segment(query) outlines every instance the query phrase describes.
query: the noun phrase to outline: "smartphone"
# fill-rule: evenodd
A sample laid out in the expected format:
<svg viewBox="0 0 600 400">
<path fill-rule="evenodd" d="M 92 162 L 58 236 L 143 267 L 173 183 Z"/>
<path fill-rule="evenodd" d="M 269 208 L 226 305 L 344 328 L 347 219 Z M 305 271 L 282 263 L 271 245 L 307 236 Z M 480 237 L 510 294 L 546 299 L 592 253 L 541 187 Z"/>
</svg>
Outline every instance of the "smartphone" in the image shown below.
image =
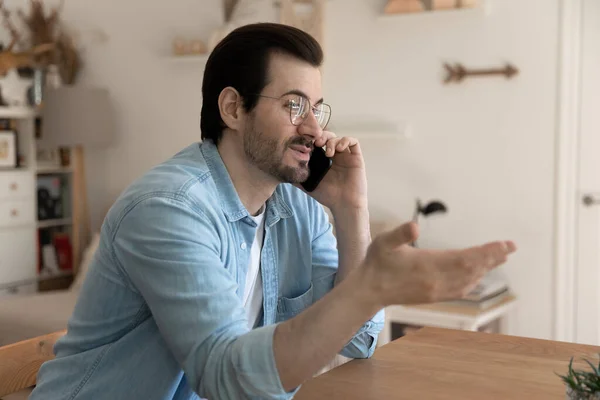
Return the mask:
<svg viewBox="0 0 600 400">
<path fill-rule="evenodd" d="M 325 151 L 322 147 L 314 147 L 308 164 L 309 170 L 309 176 L 307 180 L 301 184 L 304 189 L 308 192 L 314 191 L 323 178 L 330 169 L 332 164 L 332 160 L 326 156 Z"/>
</svg>

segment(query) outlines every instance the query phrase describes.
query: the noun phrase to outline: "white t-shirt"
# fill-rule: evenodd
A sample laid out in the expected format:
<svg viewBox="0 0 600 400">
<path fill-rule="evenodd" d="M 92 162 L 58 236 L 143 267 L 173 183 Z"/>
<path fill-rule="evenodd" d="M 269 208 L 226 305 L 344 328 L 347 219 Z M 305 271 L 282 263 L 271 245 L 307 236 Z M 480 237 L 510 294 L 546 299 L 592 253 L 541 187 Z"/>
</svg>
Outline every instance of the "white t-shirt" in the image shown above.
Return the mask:
<svg viewBox="0 0 600 400">
<path fill-rule="evenodd" d="M 251 216 L 257 224 L 256 235 L 250 250 L 250 260 L 246 276 L 246 280 L 244 296 L 244 304 L 250 329 L 254 328 L 259 322 L 260 317 L 262 316 L 263 296 L 263 292 L 262 279 L 260 269 L 260 261 L 264 235 L 264 224 L 265 208 L 264 206 L 259 215 L 255 216 Z"/>
</svg>

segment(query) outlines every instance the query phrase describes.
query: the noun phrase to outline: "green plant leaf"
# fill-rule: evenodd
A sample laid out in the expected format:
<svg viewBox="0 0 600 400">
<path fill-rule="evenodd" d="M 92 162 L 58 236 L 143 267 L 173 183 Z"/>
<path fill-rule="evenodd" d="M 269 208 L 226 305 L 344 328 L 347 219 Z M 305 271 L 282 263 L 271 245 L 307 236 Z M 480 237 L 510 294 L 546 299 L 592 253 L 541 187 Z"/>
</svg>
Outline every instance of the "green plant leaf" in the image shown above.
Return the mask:
<svg viewBox="0 0 600 400">
<path fill-rule="evenodd" d="M 563 382 L 566 385 L 576 394 L 582 397 L 586 397 L 600 393 L 600 365 L 597 367 L 588 360 L 583 360 L 591 367 L 591 371 L 580 369 L 573 369 L 573 357 L 571 357 L 568 368 L 568 371 L 566 375 L 557 374 Z"/>
<path fill-rule="evenodd" d="M 593 364 L 588 360 L 584 360 L 592 369 L 593 373 L 596 375 L 600 375 L 600 369 L 596 368 L 594 364 Z"/>
</svg>

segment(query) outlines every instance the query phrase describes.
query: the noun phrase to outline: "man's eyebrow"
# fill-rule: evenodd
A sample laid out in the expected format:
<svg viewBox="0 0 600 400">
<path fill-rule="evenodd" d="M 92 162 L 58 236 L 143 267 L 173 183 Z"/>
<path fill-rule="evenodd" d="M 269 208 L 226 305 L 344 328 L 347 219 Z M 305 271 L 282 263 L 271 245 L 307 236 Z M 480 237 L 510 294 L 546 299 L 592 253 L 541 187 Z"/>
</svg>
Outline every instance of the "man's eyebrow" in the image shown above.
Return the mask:
<svg viewBox="0 0 600 400">
<path fill-rule="evenodd" d="M 305 98 L 309 99 L 309 97 L 307 94 L 300 90 L 296 89 L 293 89 L 283 94 L 283 96 L 292 94 L 305 97 Z M 325 100 L 322 98 L 312 105 L 316 105 L 321 103 Z"/>
</svg>

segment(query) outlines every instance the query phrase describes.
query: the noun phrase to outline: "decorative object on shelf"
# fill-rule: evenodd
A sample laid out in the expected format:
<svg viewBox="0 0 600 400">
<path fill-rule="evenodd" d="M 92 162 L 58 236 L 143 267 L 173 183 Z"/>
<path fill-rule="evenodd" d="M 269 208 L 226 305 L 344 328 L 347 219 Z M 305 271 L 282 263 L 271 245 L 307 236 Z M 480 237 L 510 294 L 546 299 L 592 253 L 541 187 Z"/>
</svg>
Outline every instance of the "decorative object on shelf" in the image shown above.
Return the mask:
<svg viewBox="0 0 600 400">
<path fill-rule="evenodd" d="M 586 370 L 580 369 L 573 369 L 573 358 L 570 359 L 567 375 L 559 375 L 566 387 L 566 398 L 570 400 L 600 400 L 600 360 L 595 360 L 593 364 L 589 359 L 584 359 L 585 363 L 591 368 Z M 595 363 L 598 363 L 596 367 Z"/>
<path fill-rule="evenodd" d="M 0 87 L 0 106 L 4 107 L 8 106 L 8 104 L 5 99 L 2 91 L 2 87 Z"/>
<path fill-rule="evenodd" d="M 61 166 L 61 162 L 59 156 L 59 151 L 56 149 L 37 149 L 36 160 L 39 168 L 57 168 Z"/>
<path fill-rule="evenodd" d="M 518 74 L 519 70 L 510 64 L 506 64 L 503 68 L 477 69 L 469 70 L 459 63 L 453 66 L 445 62 L 444 67 L 447 73 L 444 83 L 461 83 L 465 78 L 473 76 L 495 76 L 497 75 L 504 76 L 509 79 Z"/>
<path fill-rule="evenodd" d="M 224 18 L 225 22 L 229 22 L 231 19 L 234 10 L 238 2 L 238 0 L 223 0 Z"/>
<path fill-rule="evenodd" d="M 173 54 L 177 56 L 200 55 L 205 54 L 208 52 L 206 44 L 200 39 L 195 39 L 187 40 L 183 38 L 178 36 L 173 41 L 172 46 L 172 50 Z"/>
<path fill-rule="evenodd" d="M 85 180 L 84 155 L 84 148 L 106 148 L 113 144 L 115 139 L 114 112 L 108 90 L 104 88 L 73 85 L 64 85 L 58 88 L 48 88 L 45 94 L 44 106 L 41 110 L 41 117 L 43 121 L 43 132 L 37 142 L 39 149 L 71 148 L 70 160 L 73 170 L 73 191 L 75 195 L 72 204 L 72 212 L 73 232 L 72 237 L 74 265 L 79 265 L 80 253 L 84 246 L 88 243 L 90 232 L 89 228 L 90 222 L 87 201 L 87 190 Z"/>
<path fill-rule="evenodd" d="M 197 55 L 202 54 L 206 54 L 207 52 L 207 48 L 205 44 L 202 40 L 198 39 L 194 39 L 189 42 L 189 53 Z"/>
<path fill-rule="evenodd" d="M 41 105 L 43 100 L 43 94 L 45 86 L 46 79 L 45 78 L 45 70 L 41 68 L 35 68 L 34 71 L 33 82 L 27 91 L 28 105 L 36 107 Z"/>
<path fill-rule="evenodd" d="M 40 138 L 41 137 L 42 129 L 42 121 L 40 117 L 38 116 L 34 118 L 34 137 L 36 140 Z"/>
<path fill-rule="evenodd" d="M 18 67 L 17 70 L 18 76 L 25 79 L 32 79 L 34 71 L 32 67 Z"/>
<path fill-rule="evenodd" d="M 431 11 L 455 9 L 472 8 L 478 6 L 479 0 L 388 0 L 384 10 L 385 14 L 396 14 L 411 13 L 427 11 Z"/>
<path fill-rule="evenodd" d="M 412 221 L 418 224 L 420 215 L 427 217 L 430 215 L 438 213 L 446 213 L 448 210 L 447 206 L 442 202 L 437 200 L 431 201 L 424 205 L 422 203 L 417 197 Z M 416 241 L 412 243 L 413 247 L 417 247 Z"/>
<path fill-rule="evenodd" d="M 276 22 L 278 19 L 275 8 L 273 5 L 273 0 L 223 0 L 224 12 L 226 16 L 224 24 L 215 30 L 211 35 L 207 43 L 209 52 L 213 50 L 216 45 L 228 34 L 235 29 L 243 25 L 259 22 Z"/>
<path fill-rule="evenodd" d="M 35 59 L 36 56 L 46 53 L 53 49 L 54 45 L 52 44 L 45 44 L 37 46 L 31 50 L 20 52 L 13 52 L 10 45 L 6 50 L 0 52 L 0 76 L 5 76 L 9 70 L 24 67 L 31 67 L 36 64 Z"/>
<path fill-rule="evenodd" d="M 42 0 L 30 0 L 28 14 L 18 8 L 17 13 L 28 32 L 26 41 L 22 41 L 22 36 L 11 20 L 11 12 L 4 6 L 4 2 L 0 0 L 0 12 L 4 21 L 4 26 L 8 29 L 12 39 L 8 48 L 0 53 L 0 74 L 5 73 L 10 69 L 39 68 L 44 70 L 50 65 L 56 65 L 64 83 L 71 84 L 75 82 L 81 67 L 81 62 L 79 52 L 75 45 L 72 35 L 59 18 L 65 0 L 60 0 L 58 6 L 54 7 L 47 13 Z M 17 44 L 22 51 L 14 51 Z"/>
<path fill-rule="evenodd" d="M 17 153 L 17 138 L 15 130 L 4 130 L 0 132 L 0 168 L 15 168 L 18 166 Z"/>
<path fill-rule="evenodd" d="M 62 167 L 66 167 L 70 166 L 71 161 L 70 152 L 70 148 L 66 147 L 59 147 L 60 164 Z"/>
<path fill-rule="evenodd" d="M 5 76 L 1 78 L 0 83 L 2 90 L 2 96 L 7 107 L 26 107 L 30 110 L 28 95 L 29 90 L 32 85 L 32 79 L 24 79 L 20 77 L 15 69 L 11 69 Z"/>
<path fill-rule="evenodd" d="M 12 23 L 10 19 L 10 12 L 4 6 L 4 2 L 0 0 L 0 12 L 4 20 L 4 26 L 8 29 L 11 36 L 11 41 L 9 45 L 6 49 L 2 48 L 0 52 L 0 76 L 5 76 L 8 71 L 12 69 L 18 69 L 32 67 L 38 63 L 36 58 L 46 56 L 54 48 L 54 44 L 49 41 L 38 43 L 29 47 L 23 51 L 15 51 L 15 46 L 24 47 L 21 39 L 21 35 L 17 29 Z M 20 16 L 24 15 L 21 11 Z M 27 22 L 26 18 L 21 17 Z"/>
<path fill-rule="evenodd" d="M 70 241 L 69 234 L 56 232 L 53 236 L 54 248 L 55 246 L 58 261 L 58 265 L 61 271 L 73 271 L 73 262 L 72 247 Z"/>
<path fill-rule="evenodd" d="M 296 27 L 308 33 L 312 36 L 324 47 L 324 26 L 325 0 L 314 0 L 299 2 L 292 0 L 280 0 L 280 23 Z"/>
<path fill-rule="evenodd" d="M 423 0 L 424 6 L 425 4 L 426 9 L 431 10 L 441 10 L 446 9 L 459 8 L 458 5 L 459 2 L 456 0 Z"/>
<path fill-rule="evenodd" d="M 46 71 L 45 80 L 45 86 L 47 87 L 56 88 L 60 87 L 63 83 L 62 84 L 62 79 L 57 65 L 53 64 L 49 65 Z"/>
<path fill-rule="evenodd" d="M 37 193 L 38 215 L 38 221 L 60 219 L 65 217 L 63 209 L 63 191 L 61 179 L 56 176 L 40 176 L 37 180 Z"/>
<path fill-rule="evenodd" d="M 421 12 L 425 10 L 424 6 L 421 0 L 389 0 L 385 7 L 384 12 L 387 14 L 399 14 L 406 13 Z"/>
<path fill-rule="evenodd" d="M 469 8 L 473 7 L 477 5 L 477 0 L 422 0 L 426 10 L 442 10 L 462 8 Z"/>
<path fill-rule="evenodd" d="M 173 54 L 178 55 L 185 55 L 187 52 L 187 43 L 184 38 L 179 37 L 177 37 L 173 39 L 172 46 L 172 50 Z"/>
</svg>

